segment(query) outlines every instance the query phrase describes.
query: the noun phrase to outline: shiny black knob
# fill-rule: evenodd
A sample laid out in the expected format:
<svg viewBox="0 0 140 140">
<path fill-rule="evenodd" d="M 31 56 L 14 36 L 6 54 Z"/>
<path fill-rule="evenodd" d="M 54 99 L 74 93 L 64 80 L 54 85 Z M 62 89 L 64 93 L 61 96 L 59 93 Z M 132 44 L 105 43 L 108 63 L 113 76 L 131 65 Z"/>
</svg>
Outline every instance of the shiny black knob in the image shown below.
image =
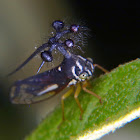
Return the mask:
<svg viewBox="0 0 140 140">
<path fill-rule="evenodd" d="M 47 51 L 45 51 L 41 53 L 41 57 L 43 60 L 43 61 L 47 62 L 51 62 L 53 59 L 51 52 Z"/>
<path fill-rule="evenodd" d="M 70 26 L 70 28 L 71 32 L 78 32 L 79 28 L 79 25 L 74 24 Z"/>
<path fill-rule="evenodd" d="M 69 39 L 68 38 L 65 42 L 65 45 L 70 48 L 74 47 L 74 43 L 73 40 Z"/>
<path fill-rule="evenodd" d="M 64 28 L 64 23 L 62 21 L 58 20 L 54 21 L 52 24 L 53 28 L 57 31 L 59 31 Z"/>
</svg>

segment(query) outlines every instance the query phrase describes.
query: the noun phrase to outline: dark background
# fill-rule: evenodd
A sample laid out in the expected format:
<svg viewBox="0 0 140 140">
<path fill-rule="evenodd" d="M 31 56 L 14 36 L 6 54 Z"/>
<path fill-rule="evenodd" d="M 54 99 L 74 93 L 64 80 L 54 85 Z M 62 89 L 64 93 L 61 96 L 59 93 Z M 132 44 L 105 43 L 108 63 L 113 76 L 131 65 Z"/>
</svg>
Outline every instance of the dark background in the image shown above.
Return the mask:
<svg viewBox="0 0 140 140">
<path fill-rule="evenodd" d="M 14 81 L 36 74 L 37 69 L 41 62 L 40 58 L 38 57 L 33 60 L 24 68 L 16 74 L 8 78 L 4 76 L 10 72 L 22 62 L 34 51 L 34 47 L 40 45 L 46 41 L 50 35 L 51 29 L 50 25 L 53 20 L 58 19 L 64 20 L 68 23 L 72 21 L 84 21 L 91 31 L 90 34 L 91 36 L 88 40 L 88 45 L 83 48 L 85 51 L 84 57 L 92 57 L 95 63 L 97 63 L 110 70 L 116 67 L 120 64 L 133 60 L 139 57 L 140 49 L 139 43 L 140 25 L 140 11 L 138 1 L 133 1 L 129 2 L 125 0 L 121 1 L 109 0 L 111 1 L 103 0 L 66 0 L 68 1 L 60 0 L 54 0 L 50 1 L 44 0 L 39 1 L 35 0 L 25 1 L 11 0 L 0 2 L 0 41 L 0 139 L 11 139 L 18 140 L 23 138 L 32 131 L 49 110 L 51 110 L 54 101 L 48 101 L 44 103 L 32 105 L 12 105 L 9 100 L 9 88 Z M 102 139 L 139 139 L 140 120 L 136 120 L 113 134 L 106 136 Z"/>
<path fill-rule="evenodd" d="M 99 0 L 90 0 L 85 2 L 84 0 L 82 1 L 78 1 L 72 0 L 70 4 L 74 6 L 74 11 L 77 17 L 78 16 L 82 16 L 86 19 L 87 23 L 91 30 L 95 32 L 96 36 L 96 40 L 94 41 L 95 45 L 96 48 L 92 47 L 89 48 L 93 50 L 89 52 L 92 52 L 97 51 L 94 55 L 95 59 L 97 57 L 103 58 L 99 61 L 104 65 L 109 69 L 111 69 L 122 63 L 130 61 L 139 57 L 140 48 L 139 44 L 140 28 L 140 10 L 138 6 L 138 2 L 133 1 L 129 2 L 125 0 L 123 1 L 117 1 L 109 0 L 111 1 Z M 92 53 L 89 54 L 92 55 Z"/>
</svg>

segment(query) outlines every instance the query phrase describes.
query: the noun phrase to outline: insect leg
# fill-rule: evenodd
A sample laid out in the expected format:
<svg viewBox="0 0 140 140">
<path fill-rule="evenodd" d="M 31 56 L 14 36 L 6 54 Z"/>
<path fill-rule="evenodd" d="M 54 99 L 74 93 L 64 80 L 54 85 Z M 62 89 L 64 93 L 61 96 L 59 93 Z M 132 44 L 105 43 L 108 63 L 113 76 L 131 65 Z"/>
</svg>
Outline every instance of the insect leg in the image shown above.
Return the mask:
<svg viewBox="0 0 140 140">
<path fill-rule="evenodd" d="M 82 86 L 82 89 L 86 92 L 93 95 L 94 96 L 99 99 L 99 101 L 102 105 L 102 101 L 100 96 L 95 93 L 91 91 L 86 88 L 88 84 L 87 81 L 85 81 Z"/>
<path fill-rule="evenodd" d="M 105 69 L 101 66 L 97 64 L 93 64 L 93 66 L 98 68 L 104 72 L 107 73 L 109 73 L 109 71 Z"/>
<path fill-rule="evenodd" d="M 70 93 L 71 95 L 74 90 L 73 89 L 73 88 L 74 87 L 70 88 L 71 89 L 67 91 L 61 98 L 62 112 L 62 121 L 66 120 L 65 119 L 64 112 L 64 101 L 69 95 L 70 97 Z"/>
<path fill-rule="evenodd" d="M 74 96 L 74 97 L 79 108 L 81 112 L 80 119 L 82 119 L 83 111 L 83 110 L 80 103 L 78 99 L 78 96 L 81 90 L 81 86 L 78 82 L 76 89 Z"/>
</svg>

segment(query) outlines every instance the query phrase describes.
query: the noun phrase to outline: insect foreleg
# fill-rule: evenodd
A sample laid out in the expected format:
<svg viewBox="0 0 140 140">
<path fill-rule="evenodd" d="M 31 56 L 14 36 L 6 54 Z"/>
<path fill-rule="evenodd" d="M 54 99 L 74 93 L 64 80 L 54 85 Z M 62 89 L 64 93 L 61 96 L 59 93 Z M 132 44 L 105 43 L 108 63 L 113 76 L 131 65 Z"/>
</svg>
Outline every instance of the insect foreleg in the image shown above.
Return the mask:
<svg viewBox="0 0 140 140">
<path fill-rule="evenodd" d="M 78 96 L 81 90 L 81 86 L 79 82 L 76 86 L 77 86 L 74 94 L 74 97 L 79 108 L 81 112 L 80 119 L 82 119 L 83 111 L 83 110 L 80 103 L 78 99 Z"/>
<path fill-rule="evenodd" d="M 64 100 L 73 93 L 74 89 L 75 88 L 71 87 L 70 90 L 69 90 L 61 97 L 61 101 L 62 111 L 62 121 L 66 120 L 65 119 L 64 112 Z"/>
<path fill-rule="evenodd" d="M 82 86 L 82 89 L 86 92 L 93 95 L 94 96 L 98 98 L 100 103 L 102 104 L 102 101 L 100 96 L 95 93 L 91 91 L 86 88 L 88 84 L 87 81 L 85 81 Z"/>
<path fill-rule="evenodd" d="M 93 64 L 93 66 L 98 68 L 103 71 L 103 72 L 108 73 L 109 71 L 105 69 L 101 66 L 97 64 Z"/>
</svg>

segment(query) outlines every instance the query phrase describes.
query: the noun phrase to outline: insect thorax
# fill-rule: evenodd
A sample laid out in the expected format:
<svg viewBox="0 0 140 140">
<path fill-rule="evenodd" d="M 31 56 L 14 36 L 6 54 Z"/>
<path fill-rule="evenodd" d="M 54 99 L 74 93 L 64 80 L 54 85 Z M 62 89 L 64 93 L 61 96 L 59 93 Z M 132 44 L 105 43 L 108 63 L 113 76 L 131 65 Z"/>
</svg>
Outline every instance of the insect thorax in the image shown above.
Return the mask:
<svg viewBox="0 0 140 140">
<path fill-rule="evenodd" d="M 68 85 L 68 86 L 76 84 L 77 82 L 84 81 L 91 78 L 93 74 L 94 70 L 93 64 L 92 64 L 91 60 L 86 59 L 79 55 L 72 55 L 70 59 L 66 59 L 64 62 L 64 65 L 62 62 L 62 66 L 64 71 L 69 79 L 71 79 Z"/>
</svg>

